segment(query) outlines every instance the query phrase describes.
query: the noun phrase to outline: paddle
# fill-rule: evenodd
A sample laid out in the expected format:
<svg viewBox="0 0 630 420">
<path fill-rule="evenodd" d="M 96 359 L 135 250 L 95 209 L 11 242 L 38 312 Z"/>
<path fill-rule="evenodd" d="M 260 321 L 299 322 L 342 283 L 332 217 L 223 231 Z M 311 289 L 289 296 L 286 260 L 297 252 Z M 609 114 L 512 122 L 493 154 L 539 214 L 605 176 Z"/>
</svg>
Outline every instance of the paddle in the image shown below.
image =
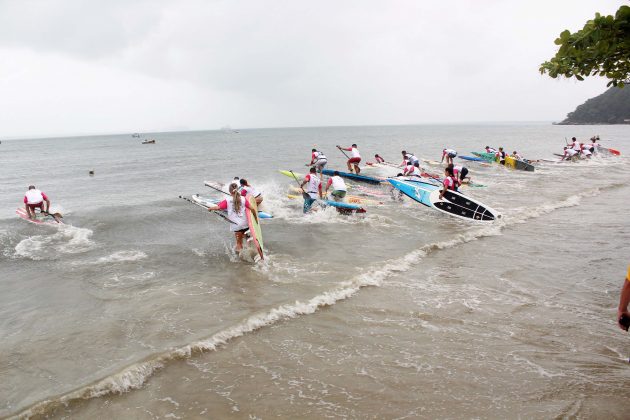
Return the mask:
<svg viewBox="0 0 630 420">
<path fill-rule="evenodd" d="M 291 169 L 289 171 L 295 180 L 298 184 L 302 192 L 302 195 L 304 199 L 311 199 L 310 195 L 304 191 L 304 190 L 298 179 Z"/>
<path fill-rule="evenodd" d="M 184 197 L 180 195 L 179 198 L 184 200 L 192 204 L 203 208 L 207 210 L 209 209 L 208 207 L 200 203 L 194 201 L 186 197 Z M 216 211 L 211 211 L 221 217 L 230 223 L 235 224 L 237 224 L 231 220 L 225 215 L 221 213 Z"/>
<path fill-rule="evenodd" d="M 339 145 L 335 146 L 343 153 L 346 158 L 350 159 L 349 157 Z"/>
<path fill-rule="evenodd" d="M 212 186 L 207 183 L 204 183 L 204 185 L 213 189 L 226 195 L 230 196 L 230 194 L 229 193 L 217 188 Z M 180 197 L 181 199 L 181 196 Z"/>
<path fill-rule="evenodd" d="M 46 215 L 46 216 L 50 216 L 58 223 L 60 223 L 60 220 L 57 219 L 63 219 L 63 215 L 62 214 L 58 212 L 54 213 L 50 213 L 47 211 L 42 211 L 40 212 Z"/>
</svg>

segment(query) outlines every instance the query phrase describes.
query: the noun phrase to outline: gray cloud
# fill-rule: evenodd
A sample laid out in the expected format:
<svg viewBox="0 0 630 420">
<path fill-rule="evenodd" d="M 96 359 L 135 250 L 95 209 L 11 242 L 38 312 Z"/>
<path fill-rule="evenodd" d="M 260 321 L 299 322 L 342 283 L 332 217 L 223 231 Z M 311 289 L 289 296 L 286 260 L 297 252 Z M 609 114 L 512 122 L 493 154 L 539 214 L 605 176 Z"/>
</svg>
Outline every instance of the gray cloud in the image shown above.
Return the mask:
<svg viewBox="0 0 630 420">
<path fill-rule="evenodd" d="M 19 86 L 21 94 L 40 96 L 57 109 L 87 114 L 95 102 L 109 110 L 111 131 L 132 126 L 133 92 L 151 112 L 134 122 L 153 128 L 184 125 L 195 129 L 224 125 L 257 126 L 408 123 L 466 121 L 560 119 L 577 104 L 604 90 L 605 82 L 597 79 L 581 83 L 551 80 L 537 74 L 538 65 L 556 52 L 553 40 L 564 28 L 577 29 L 597 11 L 612 13 L 618 6 L 618 1 L 595 1 L 517 2 L 483 1 L 420 2 L 408 0 L 392 2 L 373 1 L 319 2 L 279 1 L 123 1 L 91 2 L 74 0 L 28 1 L 0 1 L 0 59 L 11 62 L 3 86 Z M 16 133 L 28 130 L 15 103 L 0 110 L 14 113 L 19 118 L 5 121 Z M 90 73 L 99 75 L 98 83 L 85 83 Z M 168 115 L 168 124 L 161 119 L 150 115 Z M 43 116 L 42 125 L 56 125 Z M 89 131 L 93 125 L 84 124 L 82 128 Z M 61 69 L 66 73 L 50 78 Z"/>
</svg>

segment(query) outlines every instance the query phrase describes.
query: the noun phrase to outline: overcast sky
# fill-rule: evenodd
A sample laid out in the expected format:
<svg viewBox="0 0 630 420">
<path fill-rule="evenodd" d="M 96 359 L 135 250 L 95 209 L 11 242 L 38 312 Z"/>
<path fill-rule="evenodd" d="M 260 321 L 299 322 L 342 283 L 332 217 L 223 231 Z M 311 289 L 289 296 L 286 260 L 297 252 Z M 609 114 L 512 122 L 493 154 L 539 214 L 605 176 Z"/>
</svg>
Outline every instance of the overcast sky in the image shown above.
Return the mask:
<svg viewBox="0 0 630 420">
<path fill-rule="evenodd" d="M 596 13 L 613 14 L 623 2 L 604 0 L 442 1 L 402 0 L 312 1 L 113 0 L 101 1 L 73 0 L 0 0 L 0 139 L 11 137 L 207 129 L 261 127 L 403 124 L 504 121 L 558 121 L 588 98 L 604 92 L 607 80 L 598 77 L 583 82 L 551 79 L 538 73 L 539 64 L 556 54 L 554 40 L 563 29 L 577 30 Z"/>
</svg>

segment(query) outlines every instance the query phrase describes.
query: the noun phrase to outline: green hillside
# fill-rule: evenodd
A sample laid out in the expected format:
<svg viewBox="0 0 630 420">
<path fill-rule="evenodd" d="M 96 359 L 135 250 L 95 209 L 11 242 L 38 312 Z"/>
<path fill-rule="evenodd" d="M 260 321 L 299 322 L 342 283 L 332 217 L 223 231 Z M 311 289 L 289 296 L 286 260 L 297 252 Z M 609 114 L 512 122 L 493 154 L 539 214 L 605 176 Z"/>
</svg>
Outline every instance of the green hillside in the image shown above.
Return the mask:
<svg viewBox="0 0 630 420">
<path fill-rule="evenodd" d="M 630 87 L 624 88 L 612 87 L 602 94 L 588 100 L 583 104 L 578 106 L 574 111 L 568 114 L 566 119 L 559 123 L 563 125 L 598 124 L 630 124 Z"/>
</svg>

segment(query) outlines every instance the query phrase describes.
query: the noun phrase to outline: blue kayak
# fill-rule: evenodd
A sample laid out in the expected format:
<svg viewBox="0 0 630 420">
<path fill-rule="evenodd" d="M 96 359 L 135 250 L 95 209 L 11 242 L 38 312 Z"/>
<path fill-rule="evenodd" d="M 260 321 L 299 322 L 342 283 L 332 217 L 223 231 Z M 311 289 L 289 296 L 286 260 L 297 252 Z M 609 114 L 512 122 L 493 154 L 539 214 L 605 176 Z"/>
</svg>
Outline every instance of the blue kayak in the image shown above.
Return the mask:
<svg viewBox="0 0 630 420">
<path fill-rule="evenodd" d="M 348 173 L 339 171 L 339 176 L 355 181 L 368 183 L 373 184 L 379 184 L 386 181 L 384 179 L 365 176 L 352 173 Z M 325 169 L 322 172 L 324 175 L 333 176 L 335 170 Z"/>
<path fill-rule="evenodd" d="M 469 156 L 457 156 L 461 159 L 463 159 L 469 161 L 485 162 L 486 160 L 479 157 Z"/>
<path fill-rule="evenodd" d="M 404 194 L 416 201 L 428 207 L 433 207 L 430 197 L 430 193 L 440 188 L 441 187 L 430 183 L 418 181 L 406 181 L 390 178 L 388 180 L 393 186 Z"/>
</svg>

